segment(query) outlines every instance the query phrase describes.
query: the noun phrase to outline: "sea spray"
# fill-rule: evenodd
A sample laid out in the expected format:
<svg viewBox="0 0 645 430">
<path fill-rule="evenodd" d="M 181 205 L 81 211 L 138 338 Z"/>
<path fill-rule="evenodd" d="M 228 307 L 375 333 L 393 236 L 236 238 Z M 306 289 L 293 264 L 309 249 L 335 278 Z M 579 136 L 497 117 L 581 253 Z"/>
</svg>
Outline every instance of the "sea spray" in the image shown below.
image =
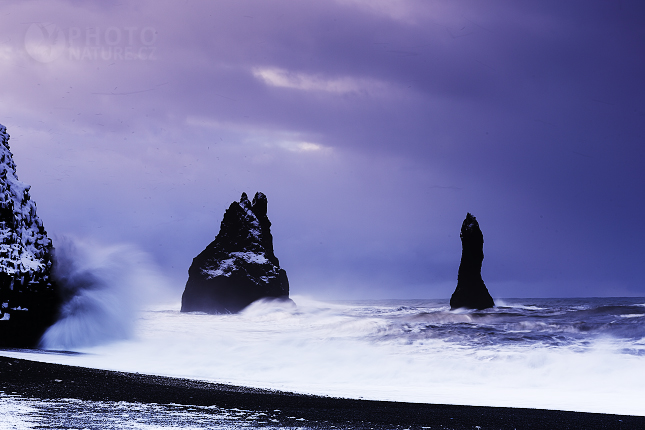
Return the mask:
<svg viewBox="0 0 645 430">
<path fill-rule="evenodd" d="M 68 349 L 98 345 L 131 337 L 137 312 L 156 298 L 163 297 L 168 288 L 166 280 L 160 275 L 148 255 L 131 245 L 122 244 L 107 246 L 67 237 L 57 238 L 55 246 L 53 276 L 60 288 L 63 298 L 58 320 L 44 333 L 39 346 L 46 349 Z"/>
<path fill-rule="evenodd" d="M 238 315 L 211 315 L 179 312 L 179 304 L 169 307 L 158 306 L 142 313 L 135 326 L 135 336 L 131 339 L 98 346 L 72 349 L 83 354 L 35 354 L 22 351 L 0 351 L 2 355 L 70 365 L 171 376 L 330 396 L 400 401 L 557 409 L 593 412 L 644 415 L 645 375 L 645 310 L 643 298 L 529 299 L 506 299 L 495 308 L 482 311 L 450 311 L 448 300 L 406 300 L 323 303 L 295 295 L 296 307 L 268 301 L 256 302 Z"/>
</svg>

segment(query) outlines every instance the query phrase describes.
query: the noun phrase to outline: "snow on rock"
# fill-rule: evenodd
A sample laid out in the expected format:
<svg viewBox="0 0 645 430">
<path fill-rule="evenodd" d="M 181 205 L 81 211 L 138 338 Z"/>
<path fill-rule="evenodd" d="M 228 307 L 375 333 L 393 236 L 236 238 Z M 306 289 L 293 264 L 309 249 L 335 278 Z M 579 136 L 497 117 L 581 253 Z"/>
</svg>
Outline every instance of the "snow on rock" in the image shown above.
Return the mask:
<svg viewBox="0 0 645 430">
<path fill-rule="evenodd" d="M 55 287 L 50 278 L 52 245 L 41 221 L 36 214 L 36 204 L 30 198 L 29 192 L 30 186 L 18 180 L 16 168 L 9 145 L 9 136 L 4 125 L 0 125 L 0 304 L 0 346 L 35 346 L 42 332 L 53 322 L 58 306 L 58 295 Z"/>
<path fill-rule="evenodd" d="M 278 260 L 273 251 L 273 240 L 270 230 L 271 223 L 267 216 L 267 200 L 265 194 L 257 192 L 252 203 L 244 192 L 239 202 L 233 202 L 224 214 L 219 233 L 213 242 L 194 259 L 189 271 L 189 277 L 182 299 L 182 312 L 199 311 L 211 313 L 236 313 L 256 300 L 267 297 L 288 299 L 289 287 L 286 272 L 280 268 Z"/>
</svg>

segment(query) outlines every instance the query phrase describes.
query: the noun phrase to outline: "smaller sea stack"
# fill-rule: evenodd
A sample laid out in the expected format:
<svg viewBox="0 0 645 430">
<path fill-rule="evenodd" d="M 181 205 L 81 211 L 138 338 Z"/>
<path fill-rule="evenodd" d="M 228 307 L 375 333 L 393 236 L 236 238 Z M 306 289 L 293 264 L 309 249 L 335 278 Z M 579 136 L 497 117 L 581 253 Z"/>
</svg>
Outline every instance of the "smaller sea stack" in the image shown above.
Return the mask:
<svg viewBox="0 0 645 430">
<path fill-rule="evenodd" d="M 234 201 L 225 212 L 219 232 L 214 241 L 194 259 L 189 271 L 189 277 L 182 298 L 181 312 L 200 311 L 210 313 L 237 313 L 253 302 L 263 298 L 274 298 L 289 299 L 289 285 L 286 272 L 279 266 L 279 262 L 273 251 L 273 240 L 270 230 L 271 223 L 267 216 L 267 198 L 263 193 L 257 192 L 251 203 L 244 192 L 239 203 Z"/>
<path fill-rule="evenodd" d="M 451 309 L 464 308 L 475 309 L 479 310 L 494 307 L 494 302 L 485 285 L 481 275 L 482 262 L 484 257 L 483 248 L 484 239 L 478 223 L 476 219 L 472 214 L 468 213 L 462 225 L 460 235 L 462 243 L 462 255 L 458 275 L 458 284 L 451 298 L 450 303 Z"/>
</svg>

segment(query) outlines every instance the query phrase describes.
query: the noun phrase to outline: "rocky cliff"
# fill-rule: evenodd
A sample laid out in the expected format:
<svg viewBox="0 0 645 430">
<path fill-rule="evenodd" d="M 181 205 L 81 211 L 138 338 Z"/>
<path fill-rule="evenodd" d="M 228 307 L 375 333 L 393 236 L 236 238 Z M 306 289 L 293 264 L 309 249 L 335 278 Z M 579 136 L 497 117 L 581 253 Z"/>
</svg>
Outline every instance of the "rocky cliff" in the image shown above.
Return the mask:
<svg viewBox="0 0 645 430">
<path fill-rule="evenodd" d="M 484 238 L 478 223 L 474 216 L 468 213 L 462 225 L 460 236 L 462 243 L 462 255 L 458 273 L 458 283 L 456 289 L 451 298 L 450 303 L 452 309 L 460 308 L 481 309 L 489 308 L 495 306 L 494 302 L 487 289 L 481 275 L 482 262 L 484 257 L 483 250 Z"/>
<path fill-rule="evenodd" d="M 30 186 L 18 180 L 16 173 L 16 166 L 8 143 L 9 137 L 4 126 L 0 124 L 0 346 L 29 347 L 36 346 L 40 337 L 46 328 L 53 323 L 58 310 L 59 300 L 55 285 L 51 279 L 50 273 L 52 265 L 51 253 L 52 245 L 41 221 L 36 214 L 36 204 L 30 198 L 29 192 Z"/>
<path fill-rule="evenodd" d="M 234 201 L 225 212 L 219 232 L 214 241 L 194 259 L 189 271 L 189 277 L 182 298 L 181 312 L 199 311 L 211 313 L 233 313 L 238 312 L 256 300 L 263 298 L 289 298 L 289 284 L 285 270 L 281 269 L 273 250 L 273 240 L 270 230 L 271 223 L 267 216 L 267 199 L 265 195 L 257 192 L 251 203 L 244 192 L 239 203 Z"/>
</svg>

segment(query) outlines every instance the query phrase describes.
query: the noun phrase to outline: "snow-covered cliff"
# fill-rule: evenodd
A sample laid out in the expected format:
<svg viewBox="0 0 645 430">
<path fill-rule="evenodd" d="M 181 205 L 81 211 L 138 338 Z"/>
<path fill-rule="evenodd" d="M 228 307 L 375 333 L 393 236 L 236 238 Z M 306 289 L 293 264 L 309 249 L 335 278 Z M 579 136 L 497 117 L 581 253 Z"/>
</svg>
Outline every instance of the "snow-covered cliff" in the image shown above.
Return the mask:
<svg viewBox="0 0 645 430">
<path fill-rule="evenodd" d="M 4 125 L 0 125 L 0 345 L 33 346 L 47 326 L 53 322 L 58 306 L 58 296 L 50 275 L 52 264 L 51 256 L 52 245 L 42 224 L 36 213 L 36 204 L 30 198 L 29 192 L 30 186 L 18 180 L 16 168 L 9 145 L 9 136 Z"/>
</svg>

